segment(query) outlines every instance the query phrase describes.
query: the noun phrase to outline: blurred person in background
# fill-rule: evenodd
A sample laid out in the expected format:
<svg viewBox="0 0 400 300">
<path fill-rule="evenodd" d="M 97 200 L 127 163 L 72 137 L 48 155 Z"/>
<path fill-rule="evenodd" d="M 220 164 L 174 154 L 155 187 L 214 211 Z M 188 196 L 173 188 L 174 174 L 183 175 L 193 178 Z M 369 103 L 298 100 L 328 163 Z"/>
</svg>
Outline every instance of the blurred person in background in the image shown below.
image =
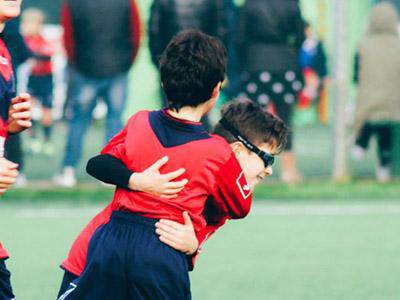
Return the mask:
<svg viewBox="0 0 400 300">
<path fill-rule="evenodd" d="M 52 46 L 43 36 L 43 27 L 45 19 L 45 14 L 40 10 L 35 8 L 31 8 L 24 11 L 22 15 L 22 20 L 21 29 L 27 45 L 31 51 L 36 56 L 32 62 L 28 85 L 28 91 L 34 99 L 34 105 L 41 111 L 41 123 L 43 127 L 44 139 L 44 143 L 40 141 L 37 137 L 38 122 L 34 120 L 31 132 L 32 141 L 30 143 L 31 149 L 35 152 L 43 151 L 46 155 L 52 155 L 54 152 L 54 146 L 50 140 L 53 121 L 52 117 L 53 87 L 53 71 L 51 59 L 55 49 Z"/>
<path fill-rule="evenodd" d="M 305 109 L 309 107 L 314 103 L 318 101 L 318 109 L 320 122 L 325 124 L 328 122 L 327 113 L 327 95 L 326 90 L 328 82 L 327 60 L 322 41 L 316 37 L 310 24 L 305 21 L 305 34 L 306 38 L 302 45 L 300 52 L 300 65 L 304 79 L 304 87 L 302 91 L 299 95 L 299 109 Z"/>
<path fill-rule="evenodd" d="M 247 0 L 240 12 L 235 40 L 242 72 L 241 76 L 242 84 L 241 96 L 249 98 L 267 109 L 273 104 L 273 109 L 287 125 L 291 126 L 292 113 L 299 93 L 303 86 L 302 76 L 299 64 L 298 54 L 305 38 L 304 33 L 304 26 L 298 1 L 292 0 Z M 298 171 L 295 156 L 292 150 L 292 133 L 286 147 L 281 155 L 281 180 L 287 183 L 295 183 L 301 181 L 302 177 Z"/>
<path fill-rule="evenodd" d="M 225 45 L 228 32 L 228 20 L 229 16 L 224 8 L 228 8 L 228 4 L 233 5 L 232 0 L 154 0 L 151 8 L 151 12 L 149 22 L 149 44 L 152 61 L 158 69 L 159 63 L 159 58 L 170 41 L 178 32 L 188 29 L 197 29 L 209 35 L 220 38 Z"/>
<path fill-rule="evenodd" d="M 122 128 L 121 118 L 126 102 L 128 73 L 133 63 L 139 48 L 140 38 L 140 18 L 136 1 L 132 0 L 64 0 L 62 5 L 61 22 L 64 29 L 64 37 L 68 60 L 69 75 L 68 90 L 68 104 L 71 110 L 71 116 L 67 141 L 61 173 L 54 177 L 54 181 L 57 185 L 71 187 L 76 185 L 75 168 L 81 157 L 84 136 L 92 119 L 92 114 L 97 102 L 98 97 L 102 97 L 107 105 L 106 140 L 108 140 Z"/>
<path fill-rule="evenodd" d="M 30 51 L 25 43 L 20 31 L 20 17 L 7 22 L 2 35 L 11 56 L 13 70 L 17 70 L 19 66 L 31 58 L 33 54 Z M 22 145 L 21 136 L 19 135 L 10 135 L 7 140 L 5 146 L 5 155 L 7 159 L 17 164 L 19 173 L 15 183 L 15 187 L 21 187 L 27 185 L 27 180 L 25 174 L 23 173 L 24 167 L 24 153 Z M 17 72 L 14 73 L 15 86 L 18 87 L 18 81 Z"/>
<path fill-rule="evenodd" d="M 207 34 L 219 38 L 227 47 L 231 43 L 232 31 L 233 13 L 235 6 L 232 0 L 154 0 L 151 9 L 148 28 L 149 32 L 149 45 L 152 61 L 158 70 L 159 62 L 159 58 L 171 39 L 179 32 L 188 29 L 197 29 Z M 211 126 L 206 115 L 202 120 L 203 125 L 209 130 Z M 164 95 L 160 88 L 161 98 L 164 102 Z"/>
<path fill-rule="evenodd" d="M 391 171 L 393 144 L 393 127 L 392 122 L 400 122 L 400 41 L 398 33 L 398 16 L 395 7 L 390 3 L 383 1 L 376 5 L 372 10 L 369 18 L 367 31 L 361 41 L 356 59 L 355 79 L 358 84 L 358 93 L 355 114 L 354 131 L 356 135 L 355 147 L 352 154 L 357 159 L 363 158 L 368 147 L 370 139 L 374 134 L 377 138 L 378 152 L 378 164 L 376 170 L 377 181 L 384 182 L 391 180 Z"/>
</svg>

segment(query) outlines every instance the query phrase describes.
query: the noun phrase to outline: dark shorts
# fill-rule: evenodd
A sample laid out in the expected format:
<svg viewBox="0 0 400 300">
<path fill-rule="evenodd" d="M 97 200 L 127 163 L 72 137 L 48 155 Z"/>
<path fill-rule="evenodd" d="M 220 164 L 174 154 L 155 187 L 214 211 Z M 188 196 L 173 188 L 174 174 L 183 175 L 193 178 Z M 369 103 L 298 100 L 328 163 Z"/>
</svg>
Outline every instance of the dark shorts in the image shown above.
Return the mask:
<svg viewBox="0 0 400 300">
<path fill-rule="evenodd" d="M 46 108 L 52 108 L 53 88 L 53 77 L 52 75 L 48 75 L 38 76 L 31 75 L 29 78 L 28 85 L 28 92 L 34 97 Z"/>
<path fill-rule="evenodd" d="M 185 254 L 181 253 L 162 243 L 155 232 L 155 223 L 159 220 L 146 218 L 130 213 L 118 211 L 113 213 L 109 222 L 98 229 L 90 240 L 85 269 L 80 277 L 71 282 L 67 288 L 62 287 L 65 292 L 58 298 L 63 300 L 78 299 L 92 300 L 105 299 L 116 299 L 120 300 L 129 299 L 139 300 L 144 299 L 154 300 L 161 299 L 181 300 L 191 299 L 190 284 L 188 273 L 188 262 Z"/>
<path fill-rule="evenodd" d="M 14 296 L 12 290 L 10 279 L 10 273 L 6 267 L 5 263 L 5 259 L 0 259 L 0 300 L 9 300 L 14 299 Z"/>
</svg>

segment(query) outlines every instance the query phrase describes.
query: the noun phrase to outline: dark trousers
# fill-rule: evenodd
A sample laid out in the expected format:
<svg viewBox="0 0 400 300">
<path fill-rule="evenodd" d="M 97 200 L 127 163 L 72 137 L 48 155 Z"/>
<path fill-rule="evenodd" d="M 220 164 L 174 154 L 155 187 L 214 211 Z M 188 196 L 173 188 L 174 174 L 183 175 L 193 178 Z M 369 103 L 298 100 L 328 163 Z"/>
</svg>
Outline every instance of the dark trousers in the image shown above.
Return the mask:
<svg viewBox="0 0 400 300">
<path fill-rule="evenodd" d="M 109 222 L 98 229 L 94 234 L 89 244 L 86 266 L 81 276 L 72 282 L 62 295 L 57 299 L 62 300 L 75 300 L 79 299 L 92 300 L 122 300 L 126 299 L 145 300 L 184 300 L 191 299 L 188 271 L 188 262 L 185 254 L 181 253 L 162 243 L 155 232 L 155 224 L 158 220 L 146 218 L 130 213 L 118 211 L 113 213 Z"/>
<path fill-rule="evenodd" d="M 6 267 L 4 259 L 0 259 L 0 300 L 9 300 L 14 299 L 14 296 L 12 290 L 10 279 L 10 273 Z"/>
<path fill-rule="evenodd" d="M 392 161 L 393 137 L 393 129 L 391 125 L 387 124 L 384 125 L 378 124 L 365 123 L 358 135 L 356 140 L 356 144 L 364 149 L 367 149 L 369 145 L 369 142 L 372 136 L 376 135 L 377 139 L 378 149 L 378 154 L 380 165 L 385 167 L 390 165 Z"/>
</svg>

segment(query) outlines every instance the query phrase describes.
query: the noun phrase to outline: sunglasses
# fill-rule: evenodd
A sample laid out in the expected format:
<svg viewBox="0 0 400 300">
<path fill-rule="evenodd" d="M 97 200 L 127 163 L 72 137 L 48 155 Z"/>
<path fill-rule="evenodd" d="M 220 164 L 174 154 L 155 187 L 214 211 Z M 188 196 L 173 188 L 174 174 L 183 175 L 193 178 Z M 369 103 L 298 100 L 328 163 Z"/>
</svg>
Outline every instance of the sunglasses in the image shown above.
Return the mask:
<svg viewBox="0 0 400 300">
<path fill-rule="evenodd" d="M 235 138 L 239 141 L 248 149 L 259 156 L 263 161 L 265 166 L 265 168 L 267 168 L 273 165 L 275 160 L 274 156 L 260 149 L 254 145 L 246 139 L 234 128 L 224 119 L 221 119 L 219 122 L 223 128 L 230 132 Z"/>
</svg>

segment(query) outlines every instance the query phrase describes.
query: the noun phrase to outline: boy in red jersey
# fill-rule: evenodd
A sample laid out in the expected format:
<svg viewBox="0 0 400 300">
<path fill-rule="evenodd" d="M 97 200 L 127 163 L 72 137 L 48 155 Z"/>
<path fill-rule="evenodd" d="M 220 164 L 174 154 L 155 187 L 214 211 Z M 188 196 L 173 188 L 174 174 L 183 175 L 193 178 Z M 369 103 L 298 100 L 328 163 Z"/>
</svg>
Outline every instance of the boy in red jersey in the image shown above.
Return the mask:
<svg viewBox="0 0 400 300">
<path fill-rule="evenodd" d="M 139 112 L 131 118 L 126 126 L 102 151 L 102 156 L 92 159 L 88 164 L 89 174 L 98 159 L 113 162 L 122 161 L 129 169 L 138 172 L 122 176 L 127 180 L 143 177 L 143 171 L 157 158 L 167 155 L 171 158 L 164 169 L 168 171 L 183 166 L 186 170 L 186 176 L 190 179 L 184 190 L 175 199 L 164 199 L 151 194 L 136 192 L 123 188 L 117 188 L 112 203 L 88 225 L 74 244 L 69 259 L 64 262 L 63 267 L 80 277 L 58 299 L 190 299 L 190 286 L 187 272 L 189 268 L 186 256 L 161 243 L 154 233 L 154 226 L 160 217 L 182 223 L 182 212 L 187 211 L 190 215 L 196 232 L 203 232 L 207 226 L 207 221 L 203 213 L 207 200 L 212 198 L 211 206 L 222 216 L 235 219 L 246 216 L 250 208 L 252 187 L 263 177 L 267 175 L 272 156 L 266 153 L 274 151 L 269 144 L 259 141 L 260 149 L 244 140 L 234 146 L 237 151 L 237 156 L 224 138 L 208 134 L 198 121 L 213 107 L 218 96 L 221 83 L 225 75 L 226 61 L 223 46 L 215 39 L 195 31 L 188 31 L 180 34 L 172 40 L 161 59 L 161 70 L 163 87 L 169 101 L 169 109 L 152 112 Z M 237 157 L 248 157 L 246 165 L 248 173 L 257 171 L 257 175 L 248 183 Z M 230 130 L 234 131 L 229 124 L 222 124 Z M 86 266 L 81 274 L 82 261 Z M 254 152 L 241 151 L 246 148 Z"/>
<path fill-rule="evenodd" d="M 10 55 L 0 34 L 0 194 L 2 194 L 14 183 L 18 173 L 17 169 L 18 165 L 9 161 L 4 158 L 4 145 L 8 134 L 16 134 L 31 126 L 30 97 L 28 94 L 23 94 L 15 98 L 15 87 Z M 10 272 L 6 269 L 5 261 L 9 255 L 0 243 L 0 299 L 8 300 L 14 298 L 10 281 Z M 21 0 L 0 0 L 0 32 L 4 30 L 5 25 L 7 21 L 18 16 L 20 12 Z"/>
<path fill-rule="evenodd" d="M 223 127 L 222 123 L 218 124 L 214 133 L 224 138 L 230 145 L 243 169 L 244 174 L 252 189 L 257 184 L 265 177 L 272 174 L 272 161 L 262 163 L 260 159 L 251 155 L 251 151 L 244 147 L 240 138 L 259 147 L 263 144 L 268 147 L 270 153 L 277 154 L 286 142 L 287 129 L 281 120 L 264 111 L 261 107 L 250 101 L 232 101 L 222 109 L 222 120 L 232 127 L 236 134 Z M 191 220 L 187 212 L 183 213 L 184 224 L 165 219 L 160 221 L 155 224 L 157 228 L 156 232 L 160 235 L 160 240 L 175 249 L 186 254 L 189 264 L 189 270 L 193 269 L 197 257 L 201 250 L 203 242 L 211 236 L 217 229 L 223 225 L 228 218 L 226 214 L 218 212 L 217 208 L 212 206 L 213 201 L 209 199 L 203 213 L 207 221 L 207 227 L 200 231 L 195 231 Z M 105 153 L 90 160 L 87 169 L 89 174 L 102 181 L 126 189 L 135 189 L 140 182 L 142 187 L 152 187 L 157 180 L 151 180 L 140 173 L 136 173 L 138 180 L 135 184 L 131 181 L 136 175 L 126 167 L 123 162 L 110 157 Z M 83 270 L 86 258 L 86 254 L 91 232 L 108 221 L 112 212 L 111 204 L 93 219 L 80 235 L 72 247 L 68 257 L 61 266 L 66 270 L 60 294 L 64 293 L 72 281 L 76 279 Z M 240 139 L 236 135 L 239 130 Z M 132 178 L 124 180 L 120 178 Z"/>
</svg>

